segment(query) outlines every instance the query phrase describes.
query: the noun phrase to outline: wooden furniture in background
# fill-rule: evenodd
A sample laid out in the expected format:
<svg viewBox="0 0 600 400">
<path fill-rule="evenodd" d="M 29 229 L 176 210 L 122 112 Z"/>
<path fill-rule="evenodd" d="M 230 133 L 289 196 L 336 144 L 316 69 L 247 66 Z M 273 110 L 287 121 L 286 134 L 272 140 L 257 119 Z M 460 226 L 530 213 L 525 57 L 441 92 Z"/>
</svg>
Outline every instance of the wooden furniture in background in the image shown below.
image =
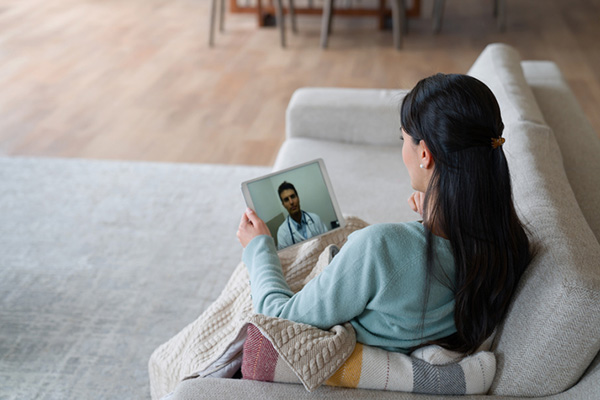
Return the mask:
<svg viewBox="0 0 600 400">
<path fill-rule="evenodd" d="M 214 39 L 215 23 L 217 8 L 219 8 L 219 31 L 224 33 L 225 0 L 211 0 L 210 20 L 209 29 L 209 47 L 214 47 Z M 286 42 L 285 37 L 285 23 L 282 0 L 276 0 L 275 6 L 275 10 L 277 17 L 278 25 L 280 33 L 281 46 L 284 47 Z M 292 26 L 292 30 L 295 34 L 297 31 L 293 0 L 288 0 L 288 9 L 290 16 Z M 261 0 L 258 0 L 258 14 L 261 15 Z M 217 3 L 221 3 L 218 6 Z"/>
<path fill-rule="evenodd" d="M 390 0 L 392 8 L 392 21 L 394 48 L 401 49 L 402 37 L 402 31 L 406 31 L 407 27 L 406 22 L 406 9 L 404 0 Z M 321 34 L 321 47 L 326 49 L 328 42 L 328 37 L 331 31 L 331 25 L 333 13 L 333 6 L 334 0 L 325 0 L 323 10 Z"/>
<path fill-rule="evenodd" d="M 360 8 L 362 7 L 339 9 L 335 9 L 334 15 L 347 16 L 370 16 L 377 17 L 379 22 L 379 29 L 384 29 L 386 18 L 392 15 L 392 10 L 386 7 L 386 0 L 379 0 L 377 8 Z M 258 20 L 258 26 L 262 27 L 265 26 L 265 17 L 274 15 L 276 10 L 272 0 L 266 0 L 268 4 L 263 4 L 263 0 L 256 0 L 257 4 L 255 7 L 249 6 L 245 7 L 238 5 L 237 0 L 230 0 L 230 11 L 233 13 L 256 13 Z M 298 14 L 303 15 L 321 15 L 323 11 L 321 7 L 314 7 L 311 0 L 308 7 L 294 7 L 294 11 Z M 406 17 L 418 17 L 420 14 L 420 4 L 421 0 L 412 0 L 411 6 L 406 8 Z M 283 13 L 286 14 L 289 10 L 283 8 Z"/>
<path fill-rule="evenodd" d="M 503 32 L 506 28 L 506 0 L 494 0 L 494 17 L 496 17 L 499 30 Z M 445 5 L 445 0 L 435 0 L 433 10 L 433 29 L 435 33 L 439 33 L 441 29 L 442 21 Z"/>
</svg>

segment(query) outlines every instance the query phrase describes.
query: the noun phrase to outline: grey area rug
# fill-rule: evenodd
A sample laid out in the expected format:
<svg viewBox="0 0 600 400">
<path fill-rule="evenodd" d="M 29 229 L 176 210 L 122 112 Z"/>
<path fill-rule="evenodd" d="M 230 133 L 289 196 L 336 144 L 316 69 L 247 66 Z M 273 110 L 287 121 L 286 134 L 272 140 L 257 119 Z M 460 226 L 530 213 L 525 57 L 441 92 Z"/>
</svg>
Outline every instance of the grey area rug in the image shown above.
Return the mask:
<svg viewBox="0 0 600 400">
<path fill-rule="evenodd" d="M 240 189 L 240 182 L 269 172 L 268 168 L 23 158 L 0 158 L 0 399 L 149 399 L 147 363 L 152 351 L 197 317 L 219 294 L 240 258 L 241 250 L 235 235 L 241 214 L 245 208 Z"/>
</svg>

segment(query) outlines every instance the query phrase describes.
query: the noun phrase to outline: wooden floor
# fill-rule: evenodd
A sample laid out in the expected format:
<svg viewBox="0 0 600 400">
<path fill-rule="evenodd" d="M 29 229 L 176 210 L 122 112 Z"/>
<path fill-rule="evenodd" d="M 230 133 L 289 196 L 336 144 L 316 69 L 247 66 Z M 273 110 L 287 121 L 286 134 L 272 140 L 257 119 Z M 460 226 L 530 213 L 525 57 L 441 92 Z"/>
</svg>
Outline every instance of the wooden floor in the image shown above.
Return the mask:
<svg viewBox="0 0 600 400">
<path fill-rule="evenodd" d="M 258 28 L 254 14 L 226 14 L 226 33 L 217 33 L 215 49 L 208 48 L 209 0 L 0 0 L 0 155 L 14 155 L 262 165 L 271 164 L 284 137 L 285 108 L 294 89 L 305 86 L 328 86 L 410 88 L 421 78 L 437 72 L 466 72 L 486 44 L 499 41 L 515 45 L 526 59 L 552 59 L 559 65 L 596 130 L 600 134 L 600 0 L 508 0 L 508 32 L 499 34 L 493 22 L 491 0 L 448 0 L 442 31 L 438 36 L 431 34 L 431 1 L 422 0 L 422 18 L 410 20 L 410 31 L 400 52 L 393 50 L 391 31 L 378 31 L 375 18 L 335 18 L 328 51 L 319 49 L 320 16 L 298 17 L 299 34 L 288 36 L 288 49 L 281 49 L 276 28 Z"/>
</svg>

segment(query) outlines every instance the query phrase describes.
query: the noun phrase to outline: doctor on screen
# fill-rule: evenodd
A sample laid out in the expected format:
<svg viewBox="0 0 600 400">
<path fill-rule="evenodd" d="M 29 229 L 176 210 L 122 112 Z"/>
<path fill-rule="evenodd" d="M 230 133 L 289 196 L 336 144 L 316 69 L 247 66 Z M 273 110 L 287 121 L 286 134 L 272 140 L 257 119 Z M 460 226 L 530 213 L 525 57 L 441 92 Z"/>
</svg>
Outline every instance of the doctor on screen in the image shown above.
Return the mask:
<svg viewBox="0 0 600 400">
<path fill-rule="evenodd" d="M 278 193 L 283 206 L 285 207 L 289 214 L 279 228 L 277 233 L 278 249 L 282 249 L 314 236 L 327 232 L 328 230 L 317 214 L 301 210 L 299 197 L 295 188 L 290 182 L 283 182 L 278 189 Z"/>
</svg>

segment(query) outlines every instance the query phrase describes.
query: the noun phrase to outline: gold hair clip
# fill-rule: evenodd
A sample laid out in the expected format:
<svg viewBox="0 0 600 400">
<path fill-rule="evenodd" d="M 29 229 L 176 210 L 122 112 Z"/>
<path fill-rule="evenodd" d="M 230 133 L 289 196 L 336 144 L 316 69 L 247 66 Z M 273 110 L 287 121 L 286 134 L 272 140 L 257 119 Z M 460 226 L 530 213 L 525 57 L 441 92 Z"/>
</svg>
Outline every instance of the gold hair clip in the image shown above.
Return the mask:
<svg viewBox="0 0 600 400">
<path fill-rule="evenodd" d="M 492 137 L 491 142 L 493 149 L 495 149 L 501 146 L 505 143 L 505 139 L 502 137 L 498 138 L 493 138 Z"/>
</svg>

